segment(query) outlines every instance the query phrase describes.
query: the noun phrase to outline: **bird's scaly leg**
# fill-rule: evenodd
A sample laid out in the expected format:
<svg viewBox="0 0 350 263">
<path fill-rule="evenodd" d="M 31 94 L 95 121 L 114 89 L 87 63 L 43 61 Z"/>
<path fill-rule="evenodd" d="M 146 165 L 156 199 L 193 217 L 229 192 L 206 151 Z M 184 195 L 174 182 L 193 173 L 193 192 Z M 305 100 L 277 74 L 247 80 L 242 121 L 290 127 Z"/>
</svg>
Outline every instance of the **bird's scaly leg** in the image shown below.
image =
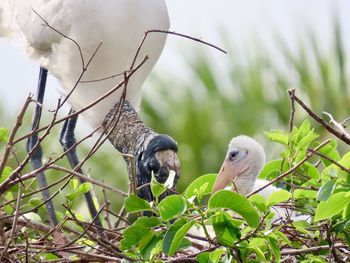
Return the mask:
<svg viewBox="0 0 350 263">
<path fill-rule="evenodd" d="M 106 133 L 109 133 L 109 139 L 116 149 L 123 154 L 134 156 L 134 165 L 131 165 L 131 158 L 125 158 L 129 169 L 129 173 L 132 172 L 130 167 L 135 167 L 137 188 L 139 187 L 138 196 L 152 202 L 153 198 L 149 185 L 153 172 L 157 182 L 164 183 L 168 177 L 171 170 L 177 174 L 175 176 L 174 189 L 180 174 L 180 164 L 177 155 L 177 144 L 172 138 L 166 135 L 161 135 L 155 132 L 144 124 L 137 113 L 127 100 L 125 101 L 121 108 L 118 103 L 109 113 L 104 124 L 107 129 Z M 167 191 L 163 196 L 169 195 L 171 191 Z M 146 184 L 147 186 L 139 188 Z M 117 111 L 120 107 L 120 112 Z"/>
<path fill-rule="evenodd" d="M 43 154 L 42 149 L 40 143 L 38 139 L 38 133 L 34 131 L 39 127 L 42 110 L 42 105 L 44 97 L 47 77 L 47 70 L 41 67 L 40 70 L 38 85 L 37 94 L 37 102 L 33 119 L 32 126 L 32 130 L 33 134 L 29 137 L 26 145 L 27 151 L 31 155 L 30 158 L 34 171 L 40 168 L 43 166 L 42 161 Z M 45 203 L 51 225 L 54 226 L 58 225 L 58 221 L 55 212 L 54 206 L 52 201 L 50 198 L 50 192 L 47 186 L 48 186 L 46 178 L 44 172 L 41 172 L 36 175 L 40 188 L 46 188 L 42 191 L 43 199 Z"/>
<path fill-rule="evenodd" d="M 78 115 L 75 115 L 65 121 L 61 133 L 60 138 L 60 142 L 65 152 L 70 164 L 73 169 L 78 166 L 78 168 L 75 171 L 82 174 L 83 173 L 82 169 L 78 165 L 79 165 L 79 160 L 76 151 L 76 141 L 74 131 L 77 123 Z M 100 228 L 97 228 L 102 231 L 102 224 L 99 217 L 98 218 L 98 213 L 93 200 L 93 196 L 90 190 L 84 194 L 90 214 L 96 226 Z M 69 113 L 70 116 L 75 112 L 72 108 Z M 85 182 L 83 179 L 79 178 L 80 184 Z"/>
</svg>

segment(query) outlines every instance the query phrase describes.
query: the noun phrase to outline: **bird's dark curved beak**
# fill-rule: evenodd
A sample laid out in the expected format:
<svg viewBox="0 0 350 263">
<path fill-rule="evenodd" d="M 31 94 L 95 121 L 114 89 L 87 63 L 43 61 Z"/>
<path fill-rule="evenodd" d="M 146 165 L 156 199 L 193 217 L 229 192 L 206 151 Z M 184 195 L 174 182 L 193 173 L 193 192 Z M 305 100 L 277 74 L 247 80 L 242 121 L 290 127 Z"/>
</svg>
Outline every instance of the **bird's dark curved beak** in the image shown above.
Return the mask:
<svg viewBox="0 0 350 263">
<path fill-rule="evenodd" d="M 180 163 L 177 155 L 178 149 L 176 142 L 169 136 L 165 135 L 158 135 L 151 140 L 146 149 L 146 150 L 139 154 L 136 160 L 136 180 L 138 189 L 138 195 L 142 198 L 149 201 L 153 201 L 153 196 L 151 192 L 150 185 L 152 177 L 152 171 L 158 183 L 165 183 L 168 178 L 171 170 L 175 172 L 175 176 L 174 183 L 172 189 L 166 191 L 159 199 L 161 200 L 166 196 L 172 193 L 172 190 L 176 190 L 176 184 L 179 178 L 180 174 Z"/>
</svg>

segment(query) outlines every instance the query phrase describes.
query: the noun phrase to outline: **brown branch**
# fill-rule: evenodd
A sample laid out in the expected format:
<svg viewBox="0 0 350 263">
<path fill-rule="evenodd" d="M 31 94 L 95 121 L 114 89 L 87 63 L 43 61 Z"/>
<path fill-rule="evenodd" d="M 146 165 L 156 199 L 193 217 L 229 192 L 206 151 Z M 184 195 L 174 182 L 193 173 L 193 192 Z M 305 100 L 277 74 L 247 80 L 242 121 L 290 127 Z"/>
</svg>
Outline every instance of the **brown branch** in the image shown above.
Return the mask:
<svg viewBox="0 0 350 263">
<path fill-rule="evenodd" d="M 91 183 L 92 184 L 97 185 L 103 188 L 113 192 L 121 196 L 125 197 L 129 196 L 127 194 L 120 190 L 109 185 L 103 183 L 97 180 L 91 178 L 85 175 L 74 171 L 70 169 L 66 168 L 56 165 L 50 165 L 49 169 L 50 168 L 56 170 L 62 171 L 73 175 L 79 178 Z"/>
<path fill-rule="evenodd" d="M 350 169 L 347 168 L 342 165 L 338 162 L 327 156 L 319 152 L 312 149 L 308 148 L 308 152 L 309 151 L 318 156 L 327 160 L 337 166 L 342 170 L 350 174 Z"/>
<path fill-rule="evenodd" d="M 289 132 L 292 132 L 294 124 L 295 110 L 295 89 L 293 88 L 288 91 L 290 96 L 291 110 L 289 124 Z"/>
<path fill-rule="evenodd" d="M 300 255 L 308 253 L 318 252 L 321 250 L 325 250 L 329 249 L 329 245 L 325 245 L 321 246 L 317 246 L 308 248 L 300 249 L 286 249 L 281 251 L 281 255 L 283 256 L 294 255 Z M 341 243 L 336 243 L 335 245 L 334 243 L 334 248 L 348 248 L 348 246 Z"/>
<path fill-rule="evenodd" d="M 18 130 L 21 126 L 23 121 L 23 118 L 28 108 L 28 107 L 32 100 L 32 95 L 28 96 L 19 114 L 18 114 L 16 122 L 14 127 L 11 132 L 3 157 L 0 164 L 0 178 L 3 173 L 3 170 L 5 167 L 11 151 L 13 147 L 15 144 L 14 140 Z"/>
<path fill-rule="evenodd" d="M 335 129 L 319 116 L 315 113 L 300 99 L 295 95 L 294 94 L 294 99 L 309 115 L 311 117 L 316 121 L 322 125 L 324 127 L 331 133 L 341 140 L 350 145 L 350 138 L 348 134 L 343 132 L 341 132 Z M 292 96 L 290 89 L 289 91 L 289 95 Z"/>
</svg>

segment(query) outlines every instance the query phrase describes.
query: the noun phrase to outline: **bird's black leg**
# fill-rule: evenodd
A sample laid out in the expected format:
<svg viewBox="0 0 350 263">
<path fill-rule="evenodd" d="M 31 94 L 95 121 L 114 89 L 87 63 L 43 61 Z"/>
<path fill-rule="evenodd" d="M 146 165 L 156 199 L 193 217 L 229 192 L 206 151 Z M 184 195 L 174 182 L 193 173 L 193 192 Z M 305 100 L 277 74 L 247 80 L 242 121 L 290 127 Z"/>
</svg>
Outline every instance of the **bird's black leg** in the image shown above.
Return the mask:
<svg viewBox="0 0 350 263">
<path fill-rule="evenodd" d="M 37 102 L 34 116 L 32 124 L 32 131 L 33 133 L 28 139 L 26 147 L 28 152 L 31 152 L 31 158 L 30 158 L 33 168 L 36 170 L 43 166 L 42 161 L 43 153 L 40 144 L 34 149 L 35 146 L 38 142 L 38 133 L 34 132 L 39 126 L 42 110 L 42 105 L 44 97 L 47 77 L 47 70 L 41 67 L 40 69 L 38 85 L 37 92 Z M 54 206 L 52 200 L 50 200 L 50 193 L 49 189 L 42 190 L 43 200 L 47 203 L 45 203 L 51 225 L 54 226 L 58 225 L 58 221 L 55 212 Z M 48 186 L 46 178 L 44 172 L 37 173 L 37 179 L 39 183 L 40 188 L 45 188 Z"/>
<path fill-rule="evenodd" d="M 76 141 L 74 132 L 76 125 L 77 120 L 79 115 L 75 115 L 65 121 L 61 133 L 60 138 L 60 142 L 64 150 L 69 161 L 71 166 L 73 169 L 79 164 L 79 160 L 76 151 Z M 94 220 L 94 224 L 99 227 L 102 227 L 102 224 L 98 216 L 97 217 L 98 213 L 93 201 L 93 197 L 90 191 L 85 193 L 85 197 L 91 216 Z M 83 173 L 80 167 L 75 172 Z M 69 115 L 73 114 L 75 110 L 71 109 Z M 83 179 L 79 178 L 81 184 L 85 182 Z M 68 151 L 66 150 L 71 149 Z"/>
</svg>

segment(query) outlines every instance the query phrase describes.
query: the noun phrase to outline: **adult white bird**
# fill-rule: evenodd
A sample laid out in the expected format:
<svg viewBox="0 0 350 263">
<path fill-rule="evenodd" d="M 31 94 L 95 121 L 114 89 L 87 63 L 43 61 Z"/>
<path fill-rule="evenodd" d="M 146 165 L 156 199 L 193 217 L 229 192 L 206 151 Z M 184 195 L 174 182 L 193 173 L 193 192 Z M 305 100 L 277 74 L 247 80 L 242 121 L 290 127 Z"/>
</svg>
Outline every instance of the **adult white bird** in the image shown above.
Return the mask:
<svg viewBox="0 0 350 263">
<path fill-rule="evenodd" d="M 27 55 L 36 61 L 42 66 L 38 88 L 38 104 L 33 123 L 33 131 L 37 128 L 39 123 L 47 70 L 59 80 L 62 94 L 67 97 L 72 107 L 72 113 L 85 107 L 109 91 L 125 78 L 122 73 L 130 69 L 137 51 L 146 31 L 154 29 L 161 30 L 169 30 L 169 18 L 164 0 L 0 0 L 0 36 L 17 38 L 25 49 Z M 138 65 L 147 55 L 148 59 L 127 82 L 126 100 L 123 105 L 118 105 L 122 92 L 122 88 L 82 113 L 93 128 L 100 126 L 109 112 L 109 118 L 105 124 L 115 124 L 111 117 L 119 106 L 122 108 L 122 115 L 117 126 L 112 129 L 109 139 L 120 152 L 134 155 L 136 160 L 137 180 L 138 186 L 150 182 L 151 171 L 163 182 L 171 169 L 179 175 L 179 164 L 176 153 L 177 149 L 176 143 L 168 136 L 160 135 L 145 126 L 134 111 L 139 108 L 141 87 L 162 52 L 166 39 L 166 34 L 150 34 L 142 45 L 134 65 Z M 74 129 L 77 117 L 73 116 L 64 124 L 61 140 L 65 150 L 70 149 L 68 156 L 73 167 L 79 163 L 75 151 Z M 35 169 L 41 167 L 41 148 L 34 147 L 37 142 L 37 134 L 28 141 L 28 150 L 33 152 L 32 163 Z M 54 214 L 48 191 L 43 191 L 52 224 L 58 225 Z M 90 193 L 87 193 L 88 204 L 93 218 L 97 215 Z M 141 196 L 148 199 L 153 198 L 147 187 L 140 192 Z M 38 180 L 43 188 L 46 184 L 45 175 L 38 174 Z"/>
</svg>

